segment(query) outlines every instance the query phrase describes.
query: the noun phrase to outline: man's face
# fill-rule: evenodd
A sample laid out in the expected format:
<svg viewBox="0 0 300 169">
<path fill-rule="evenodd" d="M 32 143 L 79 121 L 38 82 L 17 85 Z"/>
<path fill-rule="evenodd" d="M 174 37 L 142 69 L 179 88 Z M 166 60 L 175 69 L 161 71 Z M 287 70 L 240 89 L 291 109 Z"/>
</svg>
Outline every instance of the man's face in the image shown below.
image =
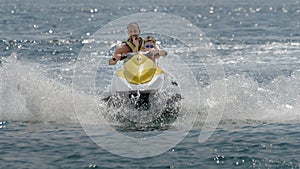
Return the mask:
<svg viewBox="0 0 300 169">
<path fill-rule="evenodd" d="M 134 36 L 139 37 L 140 32 L 138 27 L 135 25 L 129 25 L 128 29 L 128 33 L 127 31 L 129 37 Z"/>
</svg>

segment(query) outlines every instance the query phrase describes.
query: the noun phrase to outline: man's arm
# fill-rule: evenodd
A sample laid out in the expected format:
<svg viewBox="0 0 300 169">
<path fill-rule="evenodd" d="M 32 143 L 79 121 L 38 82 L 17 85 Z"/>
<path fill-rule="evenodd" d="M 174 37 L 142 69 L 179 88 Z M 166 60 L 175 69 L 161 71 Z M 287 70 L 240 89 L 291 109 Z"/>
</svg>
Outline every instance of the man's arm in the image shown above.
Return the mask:
<svg viewBox="0 0 300 169">
<path fill-rule="evenodd" d="M 113 57 L 109 59 L 109 65 L 114 65 L 121 59 L 121 55 L 124 54 L 126 54 L 130 52 L 130 50 L 125 44 L 121 44 L 123 45 L 116 49 L 116 50 L 113 56 L 111 56 Z"/>
</svg>

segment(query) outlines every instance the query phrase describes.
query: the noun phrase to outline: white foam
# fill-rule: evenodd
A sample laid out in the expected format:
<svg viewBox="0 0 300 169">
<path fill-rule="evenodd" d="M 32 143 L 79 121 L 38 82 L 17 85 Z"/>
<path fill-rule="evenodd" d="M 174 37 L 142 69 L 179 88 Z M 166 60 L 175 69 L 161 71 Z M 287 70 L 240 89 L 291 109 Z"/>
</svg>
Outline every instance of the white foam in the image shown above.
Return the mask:
<svg viewBox="0 0 300 169">
<path fill-rule="evenodd" d="M 296 71 L 288 78 L 280 76 L 275 79 L 271 83 L 264 86 L 259 86 L 257 82 L 250 78 L 245 77 L 240 75 L 236 75 L 228 77 L 226 81 L 227 85 L 227 89 L 226 104 L 223 115 L 222 119 L 225 120 L 231 119 L 229 120 L 242 121 L 251 120 L 267 122 L 277 122 L 281 123 L 290 122 L 300 122 L 300 109 L 299 105 L 300 95 L 300 91 L 297 89 L 300 85 L 300 75 L 299 71 Z M 204 101 L 203 110 L 204 112 L 211 108 L 219 108 L 218 102 L 213 104 Z M 220 82 L 216 81 L 209 87 L 216 88 Z M 208 93 L 205 94 L 208 96 Z"/>
<path fill-rule="evenodd" d="M 39 69 L 40 66 L 36 64 L 24 63 L 16 60 L 16 57 L 14 55 L 6 60 L 0 68 L 1 77 L 0 80 L 0 94 L 1 98 L 0 107 L 0 120 L 27 121 L 45 121 L 68 122 L 77 122 L 76 115 L 74 111 L 72 92 L 71 88 L 51 79 L 43 75 L 43 71 Z M 246 77 L 241 75 L 232 75 L 226 79 L 227 86 L 226 105 L 221 119 L 229 119 L 237 121 L 253 120 L 267 122 L 300 122 L 300 91 L 298 88 L 300 85 L 300 70 L 293 72 L 290 77 L 279 76 L 270 83 L 261 86 L 250 77 Z M 217 100 L 209 99 L 211 95 L 211 90 L 215 91 L 214 97 L 218 97 L 217 93 L 218 89 L 225 81 L 214 81 L 208 86 L 204 88 L 200 88 L 199 96 L 201 97 L 200 101 L 199 110 L 192 110 L 200 112 L 197 121 L 204 122 L 209 112 L 215 110 L 221 109 L 222 105 Z M 184 100 L 183 110 L 189 110 L 192 104 L 188 104 L 195 99 L 188 93 L 185 98 L 190 100 Z M 88 95 L 80 94 L 84 102 L 90 102 L 93 97 Z M 182 78 L 181 81 L 190 80 Z"/>
<path fill-rule="evenodd" d="M 1 110 L 0 119 L 16 121 L 49 121 L 66 122 L 64 121 L 72 122 L 76 121 L 73 106 L 71 89 L 53 80 L 47 78 L 42 74 L 42 70 L 39 69 L 37 64 L 23 63 L 16 60 L 13 54 L 1 68 L 1 88 L 0 92 L 1 96 Z"/>
</svg>

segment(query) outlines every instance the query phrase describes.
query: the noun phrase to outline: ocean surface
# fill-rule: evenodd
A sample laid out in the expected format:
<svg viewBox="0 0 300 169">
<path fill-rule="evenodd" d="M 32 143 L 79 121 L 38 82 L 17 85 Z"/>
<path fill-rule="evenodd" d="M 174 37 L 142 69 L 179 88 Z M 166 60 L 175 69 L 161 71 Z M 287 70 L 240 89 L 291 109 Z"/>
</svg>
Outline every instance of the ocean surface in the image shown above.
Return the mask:
<svg viewBox="0 0 300 169">
<path fill-rule="evenodd" d="M 0 168 L 165 168 L 300 168 L 300 25 L 300 0 L 282 1 L 278 0 L 252 1 L 221 0 L 217 1 L 200 0 L 174 1 L 161 0 L 137 1 L 114 0 L 110 1 L 78 0 L 0 0 Z M 126 25 L 134 20 L 140 24 L 142 36 L 153 34 L 159 42 L 160 47 L 168 51 L 168 56 L 158 60 L 158 64 L 166 70 L 180 85 L 176 90 L 181 92 L 183 99 L 180 118 L 172 124 L 151 126 L 129 126 L 104 119 L 110 112 L 99 99 L 107 95 L 113 74 L 122 64 L 111 66 L 107 64 L 111 53 L 120 42 L 126 38 Z"/>
</svg>

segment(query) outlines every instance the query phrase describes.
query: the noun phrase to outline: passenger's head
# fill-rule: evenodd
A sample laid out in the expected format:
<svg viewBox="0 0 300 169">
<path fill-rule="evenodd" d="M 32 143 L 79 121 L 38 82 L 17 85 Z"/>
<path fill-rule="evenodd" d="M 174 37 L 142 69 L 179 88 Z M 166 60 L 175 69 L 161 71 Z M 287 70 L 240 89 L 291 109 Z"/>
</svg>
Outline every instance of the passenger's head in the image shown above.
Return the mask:
<svg viewBox="0 0 300 169">
<path fill-rule="evenodd" d="M 144 45 L 145 49 L 143 50 L 148 51 L 152 49 L 156 49 L 156 39 L 154 37 L 148 36 L 145 38 L 145 47 Z"/>
<path fill-rule="evenodd" d="M 127 33 L 129 37 L 134 36 L 139 37 L 140 31 L 139 25 L 137 23 L 133 22 L 131 23 L 129 23 L 127 27 Z"/>
</svg>

